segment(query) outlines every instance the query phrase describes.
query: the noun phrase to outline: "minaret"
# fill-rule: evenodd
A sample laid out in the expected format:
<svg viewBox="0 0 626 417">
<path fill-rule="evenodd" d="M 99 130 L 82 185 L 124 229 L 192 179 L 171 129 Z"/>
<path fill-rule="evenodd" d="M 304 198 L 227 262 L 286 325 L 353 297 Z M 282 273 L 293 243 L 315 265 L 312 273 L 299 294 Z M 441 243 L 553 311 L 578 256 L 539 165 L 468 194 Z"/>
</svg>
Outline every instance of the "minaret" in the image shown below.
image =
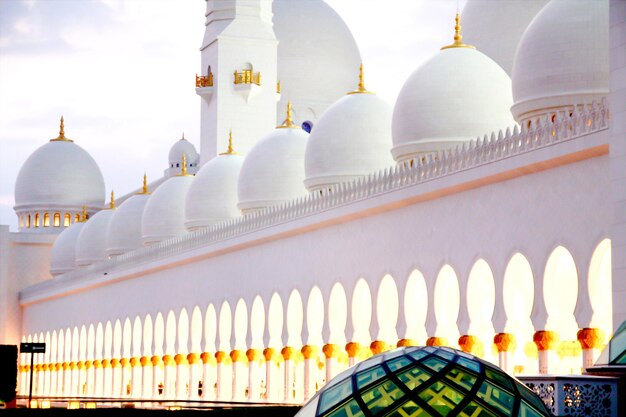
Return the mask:
<svg viewBox="0 0 626 417">
<path fill-rule="evenodd" d="M 205 34 L 201 50 L 201 70 L 196 77 L 196 91 L 201 97 L 201 165 L 215 156 L 219 150 L 227 147 L 226 139 L 231 129 L 237 132 L 239 150 L 245 154 L 259 138 L 274 128 L 276 117 L 276 103 L 279 97 L 277 93 L 277 42 L 272 25 L 272 0 L 207 0 L 207 5 Z"/>
</svg>

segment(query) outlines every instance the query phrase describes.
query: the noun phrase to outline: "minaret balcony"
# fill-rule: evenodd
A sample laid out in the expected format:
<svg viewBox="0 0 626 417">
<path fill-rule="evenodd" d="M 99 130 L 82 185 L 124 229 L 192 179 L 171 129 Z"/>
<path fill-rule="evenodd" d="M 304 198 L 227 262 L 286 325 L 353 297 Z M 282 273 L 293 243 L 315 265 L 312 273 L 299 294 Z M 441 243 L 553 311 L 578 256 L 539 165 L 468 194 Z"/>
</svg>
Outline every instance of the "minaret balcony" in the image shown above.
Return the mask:
<svg viewBox="0 0 626 417">
<path fill-rule="evenodd" d="M 197 94 L 206 100 L 209 101 L 213 93 L 214 83 L 213 73 L 209 73 L 208 75 L 204 76 L 198 76 L 196 73 L 196 94 Z"/>
<path fill-rule="evenodd" d="M 247 103 L 253 97 L 260 92 L 261 88 L 261 75 L 259 72 L 255 73 L 251 70 L 244 70 L 241 72 L 234 71 L 234 91 L 240 95 Z"/>
</svg>

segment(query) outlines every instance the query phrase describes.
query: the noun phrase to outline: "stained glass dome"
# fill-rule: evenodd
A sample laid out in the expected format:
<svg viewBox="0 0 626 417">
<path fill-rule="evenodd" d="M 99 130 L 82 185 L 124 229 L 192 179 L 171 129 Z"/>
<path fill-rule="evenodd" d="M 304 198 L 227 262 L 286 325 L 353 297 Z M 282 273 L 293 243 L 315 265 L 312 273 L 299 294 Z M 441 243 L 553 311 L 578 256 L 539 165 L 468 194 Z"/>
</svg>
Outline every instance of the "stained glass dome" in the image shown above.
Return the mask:
<svg viewBox="0 0 626 417">
<path fill-rule="evenodd" d="M 459 416 L 464 417 L 538 417 L 551 415 L 541 400 L 524 385 L 495 366 L 471 355 L 446 347 L 405 347 L 374 356 L 347 370 L 335 377 L 300 410 L 296 417 L 370 417 L 374 416 L 419 417 Z"/>
</svg>

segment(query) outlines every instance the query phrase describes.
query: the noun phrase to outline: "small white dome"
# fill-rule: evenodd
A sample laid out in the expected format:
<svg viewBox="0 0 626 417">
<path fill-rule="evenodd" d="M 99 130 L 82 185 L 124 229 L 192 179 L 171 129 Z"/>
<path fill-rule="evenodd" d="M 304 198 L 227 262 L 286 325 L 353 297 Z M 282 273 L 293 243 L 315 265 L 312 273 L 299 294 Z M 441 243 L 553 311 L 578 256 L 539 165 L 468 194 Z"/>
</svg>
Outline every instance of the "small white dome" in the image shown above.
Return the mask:
<svg viewBox="0 0 626 417">
<path fill-rule="evenodd" d="M 151 194 L 143 193 L 134 195 L 123 202 L 114 213 L 111 219 L 108 227 L 106 243 L 106 254 L 110 257 L 120 255 L 142 247 L 142 219 L 144 208 Z"/>
<path fill-rule="evenodd" d="M 73 224 L 67 228 L 57 237 L 51 250 L 50 259 L 50 272 L 53 276 L 57 276 L 73 270 L 76 268 L 76 247 L 78 237 L 85 223 L 81 222 Z"/>
<path fill-rule="evenodd" d="M 254 146 L 246 157 L 241 170 L 238 187 L 238 207 L 244 214 L 249 211 L 261 209 L 297 198 L 307 193 L 304 183 L 304 157 L 307 144 L 308 134 L 298 126 L 291 125 L 290 115 L 288 125 L 279 127 L 264 137 Z"/>
<path fill-rule="evenodd" d="M 388 103 L 374 94 L 365 91 L 346 95 L 330 107 L 321 117 L 310 135 L 305 152 L 305 186 L 310 191 L 325 189 L 342 182 L 347 182 L 383 169 L 393 164 L 390 153 L 391 143 L 391 123 L 392 109 Z M 361 81 L 360 89 L 364 89 Z"/>
<path fill-rule="evenodd" d="M 191 231 L 237 217 L 241 214 L 237 208 L 237 186 L 244 157 L 233 152 L 218 155 L 203 165 L 200 169 L 189 190 L 186 201 L 185 210 L 185 227 Z"/>
<path fill-rule="evenodd" d="M 571 110 L 576 105 L 588 104 L 595 100 L 599 101 L 608 94 L 609 90 L 609 11 L 608 0 L 579 0 L 575 1 L 551 0 L 537 15 L 525 31 L 516 53 L 513 69 L 513 95 L 515 102 L 512 111 L 516 119 L 521 123 L 536 117 L 561 110 Z"/>
<path fill-rule="evenodd" d="M 87 220 L 78 237 L 76 244 L 76 266 L 83 267 L 108 259 L 106 253 L 106 240 L 109 223 L 115 211 L 114 207 L 100 211 Z"/>
<path fill-rule="evenodd" d="M 279 124 L 283 122 L 282 115 L 289 99 L 297 110 L 295 118 L 298 125 L 305 121 L 316 121 L 328 107 L 353 87 L 354 71 L 362 62 L 358 47 L 347 25 L 335 11 L 322 0 L 273 0 L 273 15 L 274 31 L 278 42 L 278 76 L 282 89 L 281 100 L 278 104 Z"/>
<path fill-rule="evenodd" d="M 463 38 L 497 63 L 511 76 L 515 52 L 519 42 L 526 28 L 536 14 L 550 1 L 548 0 L 468 0 L 462 12 L 463 22 Z"/>
<path fill-rule="evenodd" d="M 401 89 L 395 105 L 393 117 L 393 157 L 397 162 L 414 158 L 420 154 L 446 149 L 486 134 L 515 125 L 509 109 L 512 105 L 511 82 L 505 71 L 491 59 L 475 49 L 464 47 L 454 47 L 442 50 L 413 72 Z"/>
<path fill-rule="evenodd" d="M 199 162 L 199 155 L 194 145 L 186 139 L 185 140 L 184 135 L 181 139 L 174 143 L 169 152 L 169 168 L 179 172 L 181 167 L 183 154 L 187 155 L 186 156 L 187 169 L 197 167 Z"/>
<path fill-rule="evenodd" d="M 143 244 L 148 246 L 173 237 L 183 235 L 187 232 L 184 225 L 185 217 L 185 205 L 187 193 L 194 179 L 192 175 L 179 175 L 170 178 L 160 185 L 152 194 L 145 205 L 142 217 L 142 240 Z"/>
<path fill-rule="evenodd" d="M 23 164 L 17 176 L 15 188 L 15 208 L 16 214 L 51 211 L 80 213 L 84 204 L 90 210 L 97 210 L 104 204 L 105 188 L 102 174 L 95 160 L 82 148 L 65 137 L 62 125 L 61 132 L 58 138 L 50 141 L 33 152 Z M 62 230 L 57 228 L 50 228 L 49 230 Z"/>
</svg>

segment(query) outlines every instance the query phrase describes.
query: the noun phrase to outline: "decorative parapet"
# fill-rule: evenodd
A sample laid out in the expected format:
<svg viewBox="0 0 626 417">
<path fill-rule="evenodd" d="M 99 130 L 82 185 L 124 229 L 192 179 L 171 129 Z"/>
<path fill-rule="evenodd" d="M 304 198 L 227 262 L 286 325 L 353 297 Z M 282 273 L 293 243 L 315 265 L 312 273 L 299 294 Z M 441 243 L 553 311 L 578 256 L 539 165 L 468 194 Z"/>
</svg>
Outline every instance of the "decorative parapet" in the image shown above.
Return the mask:
<svg viewBox="0 0 626 417">
<path fill-rule="evenodd" d="M 585 417 L 618 417 L 618 378 L 591 376 L 556 376 L 534 377 L 517 377 L 542 399 L 554 416 Z"/>
<path fill-rule="evenodd" d="M 234 85 L 247 84 L 255 84 L 260 87 L 261 83 L 261 76 L 260 72 L 254 73 L 252 69 L 246 69 L 241 72 L 235 71 L 234 74 Z"/>
<path fill-rule="evenodd" d="M 600 103 L 595 103 L 571 114 L 560 114 L 547 116 L 532 129 L 509 129 L 473 140 L 455 148 L 427 155 L 421 158 L 399 164 L 348 183 L 340 183 L 324 193 L 311 193 L 306 196 L 202 229 L 124 254 L 112 259 L 91 266 L 87 269 L 75 270 L 58 277 L 54 281 L 70 280 L 95 273 L 109 272 L 176 255 L 215 243 L 342 206 L 464 171 L 538 149 L 544 148 L 609 128 L 609 113 L 608 104 L 604 100 Z"/>
<path fill-rule="evenodd" d="M 204 76 L 198 76 L 196 73 L 196 88 L 213 87 L 214 85 L 214 79 L 213 74 L 211 71 L 208 75 Z"/>
</svg>

